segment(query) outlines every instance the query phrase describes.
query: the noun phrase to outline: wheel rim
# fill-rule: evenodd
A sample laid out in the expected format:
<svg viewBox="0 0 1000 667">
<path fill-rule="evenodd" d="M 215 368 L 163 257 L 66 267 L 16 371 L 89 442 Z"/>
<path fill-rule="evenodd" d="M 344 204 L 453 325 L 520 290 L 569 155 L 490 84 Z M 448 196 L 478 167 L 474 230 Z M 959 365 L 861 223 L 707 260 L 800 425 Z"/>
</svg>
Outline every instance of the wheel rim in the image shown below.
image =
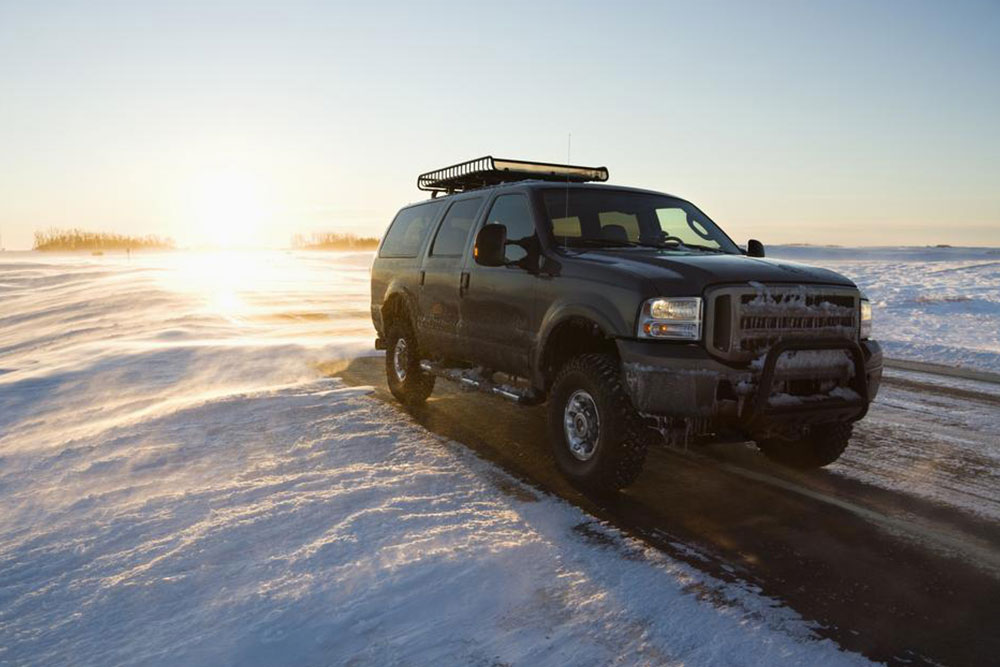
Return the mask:
<svg viewBox="0 0 1000 667">
<path fill-rule="evenodd" d="M 586 461 L 592 458 L 596 451 L 600 433 L 600 420 L 596 404 L 592 396 L 584 390 L 578 390 L 571 395 L 567 401 L 564 410 L 564 430 L 568 447 L 572 455 L 579 460 Z"/>
<path fill-rule="evenodd" d="M 401 383 L 405 381 L 407 373 L 408 361 L 409 354 L 407 344 L 405 339 L 401 338 L 396 341 L 393 354 L 393 369 L 397 380 Z"/>
</svg>

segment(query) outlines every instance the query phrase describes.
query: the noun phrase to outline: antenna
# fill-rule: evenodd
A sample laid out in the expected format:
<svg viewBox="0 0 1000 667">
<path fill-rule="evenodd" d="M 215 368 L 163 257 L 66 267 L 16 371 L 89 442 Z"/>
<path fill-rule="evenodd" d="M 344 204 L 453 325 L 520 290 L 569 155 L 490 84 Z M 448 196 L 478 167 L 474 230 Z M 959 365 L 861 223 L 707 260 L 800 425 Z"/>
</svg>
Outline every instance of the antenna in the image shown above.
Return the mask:
<svg viewBox="0 0 1000 667">
<path fill-rule="evenodd" d="M 567 176 L 565 192 L 565 197 L 564 218 L 568 218 L 569 190 L 569 179 Z M 571 131 L 567 138 L 567 163 L 571 163 Z"/>
</svg>

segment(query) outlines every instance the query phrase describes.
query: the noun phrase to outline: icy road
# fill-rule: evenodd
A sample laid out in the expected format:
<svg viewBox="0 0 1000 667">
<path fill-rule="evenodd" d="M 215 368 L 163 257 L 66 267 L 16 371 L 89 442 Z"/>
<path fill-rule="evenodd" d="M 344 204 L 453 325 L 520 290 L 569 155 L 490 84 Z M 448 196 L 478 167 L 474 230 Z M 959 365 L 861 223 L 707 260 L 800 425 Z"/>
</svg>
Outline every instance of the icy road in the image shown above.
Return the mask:
<svg viewBox="0 0 1000 667">
<path fill-rule="evenodd" d="M 817 473 L 797 474 L 767 463 L 745 442 L 655 452 L 637 486 L 612 498 L 584 498 L 563 483 L 545 454 L 542 413 L 440 385 L 425 410 L 408 415 L 387 397 L 367 315 L 367 254 L 178 254 L 132 258 L 1 253 L 0 258 L 0 593 L 0 664 L 735 664 L 835 665 L 882 661 L 904 664 L 989 664 L 1000 654 L 1000 384 L 894 369 L 843 461 Z M 905 256 L 854 263 L 857 278 L 884 306 L 896 350 L 934 361 L 954 361 L 996 370 L 997 261 L 958 250 L 937 260 L 916 257 L 932 280 L 904 267 Z M 946 328 L 971 285 L 977 310 L 993 328 L 961 335 Z M 918 310 L 933 326 L 903 325 Z"/>
</svg>

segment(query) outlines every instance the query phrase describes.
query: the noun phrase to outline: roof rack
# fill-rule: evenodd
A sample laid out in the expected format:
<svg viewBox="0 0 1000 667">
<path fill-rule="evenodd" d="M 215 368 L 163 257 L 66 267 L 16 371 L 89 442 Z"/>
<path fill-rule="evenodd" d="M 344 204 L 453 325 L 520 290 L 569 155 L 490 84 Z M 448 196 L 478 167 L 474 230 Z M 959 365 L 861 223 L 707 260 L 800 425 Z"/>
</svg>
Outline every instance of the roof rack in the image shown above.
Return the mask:
<svg viewBox="0 0 1000 667">
<path fill-rule="evenodd" d="M 492 156 L 486 156 L 419 175 L 417 182 L 418 189 L 434 193 L 443 192 L 450 194 L 505 183 L 532 179 L 562 182 L 572 182 L 607 181 L 609 175 L 606 167 L 588 167 L 496 158 Z"/>
</svg>

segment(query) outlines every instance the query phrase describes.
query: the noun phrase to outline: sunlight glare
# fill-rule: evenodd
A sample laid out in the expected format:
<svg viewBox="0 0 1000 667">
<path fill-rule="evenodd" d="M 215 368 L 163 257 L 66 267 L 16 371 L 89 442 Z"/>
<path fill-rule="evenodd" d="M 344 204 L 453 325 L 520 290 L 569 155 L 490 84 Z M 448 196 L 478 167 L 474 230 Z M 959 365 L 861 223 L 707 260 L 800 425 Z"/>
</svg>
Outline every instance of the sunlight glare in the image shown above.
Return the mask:
<svg viewBox="0 0 1000 667">
<path fill-rule="evenodd" d="M 198 234 L 212 246 L 218 248 L 248 247 L 257 244 L 265 222 L 274 215 L 274 205 L 269 193 L 270 189 L 264 180 L 249 173 L 228 170 L 204 174 L 192 183 L 189 205 L 190 220 L 197 225 Z"/>
<path fill-rule="evenodd" d="M 218 315 L 233 323 L 239 323 L 249 316 L 250 307 L 240 294 L 254 289 L 254 278 L 259 275 L 260 263 L 253 254 L 235 251 L 216 251 L 185 253 L 176 257 L 182 264 L 170 275 L 178 282 L 171 286 L 176 290 L 195 294 L 201 301 L 208 312 Z"/>
</svg>

